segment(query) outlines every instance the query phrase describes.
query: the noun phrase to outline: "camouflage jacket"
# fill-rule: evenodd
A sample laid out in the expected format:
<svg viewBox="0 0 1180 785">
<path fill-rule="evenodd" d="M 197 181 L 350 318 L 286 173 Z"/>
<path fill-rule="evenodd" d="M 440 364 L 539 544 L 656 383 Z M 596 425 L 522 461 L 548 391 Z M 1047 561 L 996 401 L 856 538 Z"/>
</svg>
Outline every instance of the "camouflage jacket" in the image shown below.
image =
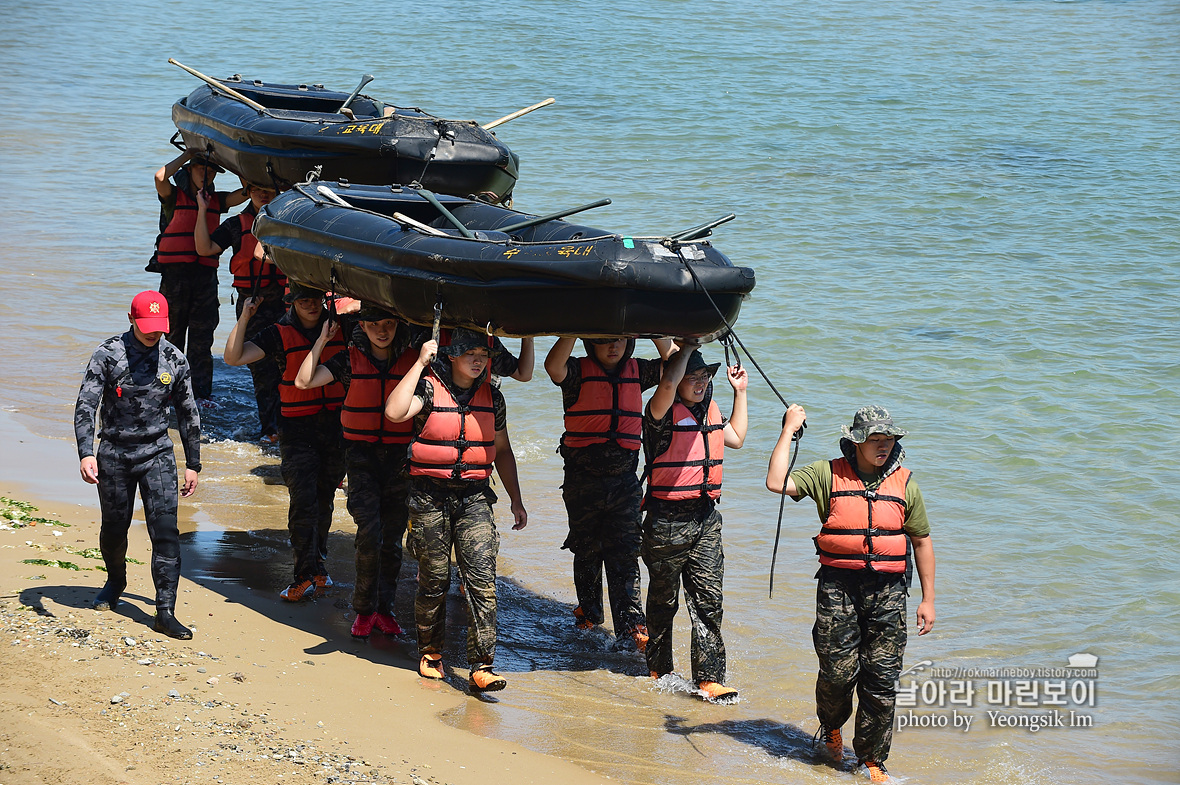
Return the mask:
<svg viewBox="0 0 1180 785">
<path fill-rule="evenodd" d="M 185 356 L 163 337 L 155 347 L 146 347 L 135 338 L 133 330 L 106 340 L 92 355 L 76 402 L 74 422 L 79 459 L 94 455 L 95 419 L 101 405 L 99 438 L 107 445 L 117 448 L 122 458 L 135 462 L 147 459 L 173 447 L 168 434 L 169 406 L 174 406 L 185 455 L 186 468 L 200 472 L 200 424 L 199 411 L 192 393 L 189 366 Z"/>
</svg>

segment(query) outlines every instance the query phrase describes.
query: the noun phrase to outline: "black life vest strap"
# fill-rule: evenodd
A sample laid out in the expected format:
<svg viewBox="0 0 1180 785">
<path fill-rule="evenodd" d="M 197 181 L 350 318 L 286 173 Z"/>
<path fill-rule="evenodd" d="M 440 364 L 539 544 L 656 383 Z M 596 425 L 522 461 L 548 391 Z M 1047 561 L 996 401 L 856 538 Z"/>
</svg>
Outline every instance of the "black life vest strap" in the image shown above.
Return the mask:
<svg viewBox="0 0 1180 785">
<path fill-rule="evenodd" d="M 839 560 L 850 560 L 863 561 L 867 564 L 874 562 L 883 562 L 906 561 L 907 555 L 888 555 L 875 553 L 863 554 L 847 554 L 835 553 L 821 549 L 817 543 L 816 549 L 817 555 Z"/>
<path fill-rule="evenodd" d="M 840 535 L 883 536 L 905 535 L 904 529 L 890 530 L 875 528 L 846 529 L 823 526 L 820 532 L 821 534 Z"/>
</svg>

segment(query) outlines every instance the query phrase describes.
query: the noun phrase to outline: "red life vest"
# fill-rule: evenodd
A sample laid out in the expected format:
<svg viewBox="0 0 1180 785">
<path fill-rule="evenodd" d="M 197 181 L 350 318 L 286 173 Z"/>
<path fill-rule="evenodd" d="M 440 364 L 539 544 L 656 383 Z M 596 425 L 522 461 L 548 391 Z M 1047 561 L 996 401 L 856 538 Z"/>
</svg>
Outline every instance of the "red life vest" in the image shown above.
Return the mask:
<svg viewBox="0 0 1180 785">
<path fill-rule="evenodd" d="M 716 403 L 710 399 L 704 423 L 699 423 L 691 411 L 678 400 L 672 406 L 673 425 L 671 438 L 667 449 L 652 460 L 650 466 L 649 492 L 656 498 L 668 500 L 685 500 L 709 497 L 715 500 L 720 497 L 723 471 L 724 443 L 724 424 Z"/>
<path fill-rule="evenodd" d="M 614 441 L 624 449 L 638 451 L 641 445 L 642 413 L 642 400 L 638 362 L 634 359 L 627 359 L 616 375 L 607 374 L 600 364 L 587 356 L 579 359 L 581 382 L 578 399 L 565 412 L 565 431 L 561 443 L 567 447 L 582 447 Z"/>
<path fill-rule="evenodd" d="M 275 286 L 286 286 L 287 280 L 285 275 L 272 263 L 256 259 L 254 253 L 258 243 L 257 238 L 252 233 L 252 225 L 256 216 L 256 212 L 252 205 L 235 217 L 240 221 L 241 233 L 241 244 L 230 260 L 230 272 L 234 276 L 233 287 L 242 290 L 253 291 L 256 281 L 259 289 L 264 289 Z"/>
<path fill-rule="evenodd" d="M 280 412 L 283 417 L 313 416 L 322 410 L 335 411 L 340 409 L 345 394 L 342 383 L 336 382 L 315 389 L 301 390 L 295 386 L 294 381 L 300 366 L 314 343 L 306 338 L 301 331 L 291 324 L 276 323 L 282 340 L 285 362 L 283 376 L 279 383 Z M 321 363 L 345 348 L 343 340 L 338 336 L 328 342 L 321 355 Z"/>
<path fill-rule="evenodd" d="M 414 438 L 409 451 L 410 474 L 446 479 L 483 480 L 490 476 L 496 455 L 495 442 L 495 418 L 491 386 L 486 377 L 467 406 L 460 406 L 443 383 L 432 372 L 429 377 L 433 388 L 433 408 L 422 429 Z"/>
<path fill-rule="evenodd" d="M 183 188 L 174 187 L 175 207 L 171 219 L 158 238 L 156 258 L 160 264 L 198 263 L 213 268 L 218 267 L 218 257 L 199 256 L 196 251 L 194 231 L 198 214 L 198 204 Z M 207 226 L 210 234 L 218 228 L 220 221 L 222 195 L 218 193 L 213 196 L 206 213 Z"/>
<path fill-rule="evenodd" d="M 871 569 L 879 572 L 900 573 L 906 571 L 907 539 L 903 528 L 906 512 L 905 491 L 912 472 L 900 466 L 885 478 L 875 491 L 868 491 L 851 464 L 844 457 L 831 461 L 832 483 L 829 515 L 815 541 L 820 564 L 845 569 Z"/>
<path fill-rule="evenodd" d="M 407 349 L 386 371 L 381 371 L 372 361 L 368 355 L 355 346 L 349 346 L 349 353 L 351 372 L 351 382 L 342 407 L 341 416 L 344 438 L 356 441 L 385 444 L 410 444 L 414 424 L 412 418 L 400 423 L 391 422 L 384 415 L 386 400 L 398 383 L 418 359 L 418 353 Z"/>
</svg>

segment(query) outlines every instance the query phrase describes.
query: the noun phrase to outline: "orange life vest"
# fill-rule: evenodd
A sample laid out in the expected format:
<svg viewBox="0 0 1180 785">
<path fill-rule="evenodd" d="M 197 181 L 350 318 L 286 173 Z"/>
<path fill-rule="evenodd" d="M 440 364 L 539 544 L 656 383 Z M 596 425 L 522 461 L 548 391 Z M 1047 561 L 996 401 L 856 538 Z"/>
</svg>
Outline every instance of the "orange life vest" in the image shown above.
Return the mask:
<svg viewBox="0 0 1180 785">
<path fill-rule="evenodd" d="M 314 415 L 323 410 L 334 411 L 339 410 L 344 399 L 344 387 L 337 381 L 316 389 L 300 390 L 293 384 L 300 366 L 313 345 L 298 328 L 290 324 L 276 323 L 282 340 L 285 359 L 284 372 L 279 384 L 280 412 L 283 417 L 297 417 Z M 338 336 L 328 342 L 321 355 L 321 361 L 325 361 L 346 347 L 343 340 Z"/>
<path fill-rule="evenodd" d="M 256 212 L 252 205 L 237 215 L 241 229 L 241 244 L 230 260 L 230 272 L 234 276 L 233 287 L 242 290 L 252 291 L 257 283 L 259 290 L 275 286 L 286 286 L 287 280 L 285 275 L 272 263 L 256 259 L 254 253 L 258 243 L 257 238 L 252 233 L 252 225 L 256 216 Z"/>
<path fill-rule="evenodd" d="M 673 425 L 671 438 L 667 449 L 650 462 L 649 492 L 656 498 L 668 500 L 685 500 L 709 497 L 715 500 L 720 497 L 723 471 L 724 443 L 724 424 L 716 403 L 711 400 L 708 406 L 705 423 L 699 423 L 691 411 L 678 400 L 672 406 Z"/>
<path fill-rule="evenodd" d="M 587 356 L 580 359 L 581 384 L 578 399 L 565 412 L 565 431 L 561 443 L 567 447 L 582 447 L 614 441 L 625 449 L 638 451 L 641 445 L 642 413 L 642 400 L 638 362 L 634 359 L 627 359 L 616 375 L 607 374 L 600 364 Z"/>
<path fill-rule="evenodd" d="M 198 212 L 198 204 L 183 188 L 174 187 L 175 207 L 171 219 L 158 238 L 156 260 L 162 264 L 198 263 L 213 268 L 218 267 L 218 257 L 199 256 L 196 251 L 194 233 Z M 220 224 L 221 194 L 215 194 L 206 212 L 208 231 L 212 234 Z"/>
<path fill-rule="evenodd" d="M 342 407 L 341 416 L 344 438 L 356 441 L 385 444 L 408 444 L 412 439 L 413 422 L 412 418 L 400 423 L 391 422 L 384 415 L 386 400 L 398 383 L 418 359 L 418 353 L 407 349 L 386 371 L 381 371 L 372 361 L 368 355 L 355 346 L 349 346 L 349 354 L 351 373 L 351 382 Z"/>
<path fill-rule="evenodd" d="M 490 382 L 485 378 L 467 406 L 460 406 L 443 383 L 432 372 L 429 378 L 433 388 L 433 407 L 422 429 L 414 438 L 409 451 L 410 474 L 446 479 L 483 480 L 490 476 L 496 455 L 495 442 L 495 416 Z"/>
<path fill-rule="evenodd" d="M 896 573 L 905 572 L 908 540 L 903 529 L 906 513 L 905 491 L 912 472 L 900 467 L 888 475 L 875 491 L 868 491 L 848 460 L 840 458 L 831 461 L 832 483 L 829 515 L 815 541 L 820 563 L 826 566 L 848 569 L 871 569 L 879 572 Z"/>
</svg>

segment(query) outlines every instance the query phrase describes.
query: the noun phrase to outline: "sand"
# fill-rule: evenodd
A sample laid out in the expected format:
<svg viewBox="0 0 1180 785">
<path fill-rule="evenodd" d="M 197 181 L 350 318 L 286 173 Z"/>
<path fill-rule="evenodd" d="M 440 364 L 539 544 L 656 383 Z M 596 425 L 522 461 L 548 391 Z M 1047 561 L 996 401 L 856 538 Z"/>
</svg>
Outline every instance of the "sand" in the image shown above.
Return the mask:
<svg viewBox="0 0 1180 785">
<path fill-rule="evenodd" d="M 78 478 L 71 443 L 18 434 L 7 417 L 0 438 L 0 495 L 37 505 L 37 515 L 65 524 L 15 527 L 5 520 L 0 536 L 0 785 L 39 783 L 272 783 L 596 783 L 604 780 L 574 764 L 447 726 L 440 716 L 469 701 L 510 699 L 511 690 L 482 698 L 468 695 L 464 670 L 442 683 L 421 679 L 413 669 L 413 639 L 357 644 L 395 646 L 400 656 L 357 657 L 339 640 L 340 596 L 266 613 L 240 596 L 247 588 L 219 585 L 216 592 L 182 576 L 175 614 L 195 631 L 192 641 L 175 641 L 152 631 L 153 598 L 149 544 L 142 522 L 132 526 L 128 555 L 143 564 L 128 564 L 129 587 L 117 611 L 97 612 L 89 607 L 106 574 L 94 568 L 103 563 L 79 552 L 98 546 L 97 506 L 78 501 L 94 494 Z M 26 558 L 69 562 L 82 569 L 24 563 Z M 286 611 L 301 613 L 298 625 L 289 624 Z"/>
</svg>

